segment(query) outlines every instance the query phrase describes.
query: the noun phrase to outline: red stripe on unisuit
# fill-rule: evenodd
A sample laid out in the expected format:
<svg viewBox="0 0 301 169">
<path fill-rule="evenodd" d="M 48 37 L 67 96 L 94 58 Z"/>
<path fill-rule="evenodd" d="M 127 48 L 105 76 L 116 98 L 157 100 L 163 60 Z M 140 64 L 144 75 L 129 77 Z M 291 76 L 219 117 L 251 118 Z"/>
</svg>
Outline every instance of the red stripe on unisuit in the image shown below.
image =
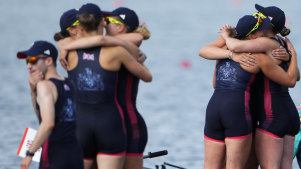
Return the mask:
<svg viewBox="0 0 301 169">
<path fill-rule="evenodd" d="M 204 135 L 204 139 L 206 139 L 212 141 L 221 143 L 225 143 L 225 141 L 217 140 L 210 138 Z"/>
<path fill-rule="evenodd" d="M 133 79 L 133 75 L 128 74 L 127 78 L 126 91 L 126 107 L 129 114 L 129 116 L 131 123 L 133 136 L 134 140 L 135 138 L 139 138 L 140 136 L 137 123 L 139 123 L 138 122 L 134 107 L 133 106 L 132 99 L 132 95 Z"/>
<path fill-rule="evenodd" d="M 126 135 L 126 132 L 127 134 L 124 120 L 124 112 L 122 110 L 121 106 L 120 106 L 117 98 L 118 86 L 118 73 L 117 71 L 116 77 L 115 92 L 115 104 L 116 104 L 120 114 L 122 121 L 123 131 Z"/>
<path fill-rule="evenodd" d="M 131 157 L 143 157 L 143 154 L 141 153 L 127 153 L 126 156 Z"/>
<path fill-rule="evenodd" d="M 126 154 L 125 150 L 124 152 L 114 154 L 100 153 L 100 152 L 96 154 L 100 155 L 113 156 L 121 156 Z"/>
<path fill-rule="evenodd" d="M 226 139 L 244 139 L 252 135 L 252 133 L 249 134 L 244 136 L 230 137 L 226 137 Z"/>
<path fill-rule="evenodd" d="M 253 74 L 250 79 L 247 85 L 247 87 L 245 93 L 245 116 L 247 120 L 252 120 L 250 110 L 250 104 L 249 106 L 250 96 L 251 84 L 252 84 L 255 78 L 255 75 Z"/>
<path fill-rule="evenodd" d="M 266 134 L 276 138 L 282 138 L 272 133 L 267 131 L 260 128 L 258 128 L 256 129 Z"/>
<path fill-rule="evenodd" d="M 271 101 L 270 85 L 269 80 L 268 78 L 264 77 L 264 85 L 265 89 L 264 94 L 264 101 L 265 111 L 266 117 L 265 121 L 269 123 L 270 124 L 272 120 L 273 115 Z"/>
<path fill-rule="evenodd" d="M 49 163 L 48 152 L 48 139 L 44 142 L 42 150 L 42 157 L 40 163 L 41 164 L 40 167 L 41 165 L 40 169 L 43 168 L 41 169 L 45 169 L 49 167 Z"/>
</svg>

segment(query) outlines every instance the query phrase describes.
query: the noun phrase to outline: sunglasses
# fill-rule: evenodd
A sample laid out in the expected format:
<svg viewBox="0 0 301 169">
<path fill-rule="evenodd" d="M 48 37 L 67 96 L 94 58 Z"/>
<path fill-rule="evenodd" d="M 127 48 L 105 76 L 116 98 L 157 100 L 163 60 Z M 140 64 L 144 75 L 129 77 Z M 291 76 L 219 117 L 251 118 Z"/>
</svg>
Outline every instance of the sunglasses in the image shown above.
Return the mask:
<svg viewBox="0 0 301 169">
<path fill-rule="evenodd" d="M 26 58 L 26 64 L 30 64 L 29 63 L 32 65 L 36 64 L 37 63 L 39 59 L 45 59 L 48 57 L 41 57 L 31 56 L 28 58 Z"/>
<path fill-rule="evenodd" d="M 107 23 L 121 24 L 124 24 L 122 22 L 111 17 L 106 17 L 105 19 Z"/>
<path fill-rule="evenodd" d="M 76 20 L 72 25 L 65 29 L 68 31 L 71 27 L 75 27 L 75 26 L 79 25 L 79 20 Z"/>
<path fill-rule="evenodd" d="M 258 20 L 256 24 L 253 28 L 246 36 L 246 37 L 250 35 L 250 34 L 256 30 L 261 26 L 263 21 L 261 20 L 267 17 L 260 12 L 252 15 L 256 18 L 258 18 Z"/>
</svg>

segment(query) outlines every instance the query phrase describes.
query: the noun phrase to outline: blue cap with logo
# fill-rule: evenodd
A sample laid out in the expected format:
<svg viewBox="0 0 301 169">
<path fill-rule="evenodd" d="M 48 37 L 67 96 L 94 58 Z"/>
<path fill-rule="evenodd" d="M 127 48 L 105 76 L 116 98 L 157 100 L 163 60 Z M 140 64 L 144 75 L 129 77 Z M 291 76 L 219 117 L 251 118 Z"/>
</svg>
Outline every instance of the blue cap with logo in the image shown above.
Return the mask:
<svg viewBox="0 0 301 169">
<path fill-rule="evenodd" d="M 77 22 L 78 20 L 77 18 L 78 10 L 74 9 L 71 9 L 63 13 L 60 19 L 60 24 L 61 32 L 63 32 L 67 31 L 67 27 L 68 28 Z"/>
<path fill-rule="evenodd" d="M 95 19 L 99 19 L 103 17 L 103 15 L 101 9 L 95 4 L 91 3 L 87 3 L 87 4 L 82 5 L 79 10 L 78 13 L 79 14 L 93 14 L 95 18 Z"/>
<path fill-rule="evenodd" d="M 104 12 L 105 17 L 106 16 L 110 15 L 117 16 L 121 19 L 123 23 L 129 27 L 129 32 L 131 32 L 135 30 L 139 25 L 139 20 L 137 14 L 132 10 L 128 8 L 124 7 L 120 7 L 110 12 Z"/>
<path fill-rule="evenodd" d="M 273 6 L 267 7 L 263 7 L 257 4 L 255 4 L 255 8 L 260 12 L 266 16 L 270 17 L 272 26 L 274 27 L 276 31 L 281 31 L 285 26 L 285 21 L 286 19 L 285 14 L 280 8 Z"/>
<path fill-rule="evenodd" d="M 22 59 L 24 59 L 28 57 L 29 56 L 45 55 L 48 56 L 52 57 L 52 58 L 55 63 L 58 55 L 58 52 L 55 46 L 49 42 L 39 40 L 41 41 L 35 41 L 31 47 L 27 50 L 18 52 L 17 54 L 17 58 Z"/>
<path fill-rule="evenodd" d="M 240 39 L 244 38 L 245 37 L 249 34 L 259 21 L 259 19 L 257 16 L 247 15 L 246 15 L 239 19 L 239 20 L 236 26 L 235 31 L 235 36 Z M 259 30 L 263 30 L 269 27 L 270 25 L 270 19 L 268 18 L 259 18 L 263 21 L 261 23 L 256 30 L 253 31 Z"/>
</svg>

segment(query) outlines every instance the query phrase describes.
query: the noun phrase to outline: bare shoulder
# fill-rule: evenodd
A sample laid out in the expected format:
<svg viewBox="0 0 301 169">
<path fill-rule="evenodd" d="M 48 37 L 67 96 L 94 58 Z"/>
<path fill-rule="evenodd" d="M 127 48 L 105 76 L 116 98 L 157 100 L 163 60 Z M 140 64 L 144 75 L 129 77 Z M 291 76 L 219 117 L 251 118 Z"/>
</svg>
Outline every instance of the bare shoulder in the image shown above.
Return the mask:
<svg viewBox="0 0 301 169">
<path fill-rule="evenodd" d="M 274 40 L 269 37 L 261 37 L 254 39 L 256 41 L 261 43 L 259 44 L 269 44 L 275 46 L 279 46 L 279 43 L 278 42 Z"/>
<path fill-rule="evenodd" d="M 102 47 L 102 51 L 107 52 L 115 52 L 113 53 L 117 52 L 115 53 L 122 52 L 125 50 L 123 47 L 119 46 L 105 46 L 107 47 Z"/>
<path fill-rule="evenodd" d="M 51 93 L 56 91 L 56 87 L 53 82 L 52 82 L 48 80 L 43 80 L 37 83 L 37 91 L 38 95 L 40 92 L 40 94 L 43 93 Z"/>
<path fill-rule="evenodd" d="M 118 46 L 114 46 L 110 47 L 102 47 L 101 52 L 101 53 L 99 54 L 108 56 L 113 57 L 118 57 L 123 54 L 127 52 L 126 49 L 122 48 L 124 47 Z"/>
</svg>

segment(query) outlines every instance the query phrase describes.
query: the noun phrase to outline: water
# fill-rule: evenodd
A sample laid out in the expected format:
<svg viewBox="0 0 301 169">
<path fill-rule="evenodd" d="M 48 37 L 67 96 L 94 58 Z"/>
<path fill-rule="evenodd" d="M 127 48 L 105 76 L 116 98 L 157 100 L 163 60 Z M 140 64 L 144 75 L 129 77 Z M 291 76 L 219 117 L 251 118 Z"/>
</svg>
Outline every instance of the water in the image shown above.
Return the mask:
<svg viewBox="0 0 301 169">
<path fill-rule="evenodd" d="M 301 48 L 300 35 L 297 29 L 301 26 L 301 22 L 299 18 L 301 1 L 297 0 L 283 1 L 274 1 L 208 0 L 191 0 L 187 1 L 181 0 L 126 0 L 102 1 L 90 0 L 98 4 L 105 10 L 111 10 L 121 4 L 136 10 L 141 20 L 146 21 L 152 35 L 150 40 L 144 42 L 141 48 L 148 56 L 146 63 L 154 77 L 152 83 L 141 83 L 138 98 L 138 108 L 145 119 L 148 127 L 149 137 L 148 144 L 145 152 L 168 149 L 169 155 L 155 159 L 145 159 L 145 166 L 152 167 L 156 164 L 161 164 L 165 161 L 170 163 L 188 168 L 199 169 L 203 167 L 203 132 L 205 109 L 213 91 L 212 84 L 212 78 L 215 62 L 202 59 L 198 56 L 199 49 L 218 37 L 217 31 L 222 25 L 227 23 L 234 25 L 243 14 L 251 14 L 255 12 L 254 4 L 259 3 L 264 6 L 274 5 L 282 8 L 286 13 L 292 33 L 290 37 L 298 53 Z M 41 39 L 53 42 L 52 35 L 59 30 L 59 17 L 66 9 L 77 8 L 88 1 L 74 0 L 67 0 L 63 1 L 55 0 L 50 1 L 28 0 L 1 1 L 0 10 L 1 39 L 0 44 L 0 76 L 1 80 L 0 97 L 0 139 L 0 163 L 1 169 L 18 169 L 21 159 L 15 155 L 26 127 L 38 128 L 38 124 L 31 105 L 29 87 L 27 80 L 28 76 L 24 62 L 16 59 L 16 51 L 27 48 L 35 40 Z M 296 87 L 290 90 L 293 99 L 296 104 L 301 103 L 301 86 L 297 83 Z M 191 63 L 187 68 L 180 67 L 183 62 Z M 59 65 L 60 74 L 67 75 Z M 37 168 L 37 164 L 33 163 L 30 168 Z M 299 168 L 294 160 L 294 169 Z"/>
</svg>

